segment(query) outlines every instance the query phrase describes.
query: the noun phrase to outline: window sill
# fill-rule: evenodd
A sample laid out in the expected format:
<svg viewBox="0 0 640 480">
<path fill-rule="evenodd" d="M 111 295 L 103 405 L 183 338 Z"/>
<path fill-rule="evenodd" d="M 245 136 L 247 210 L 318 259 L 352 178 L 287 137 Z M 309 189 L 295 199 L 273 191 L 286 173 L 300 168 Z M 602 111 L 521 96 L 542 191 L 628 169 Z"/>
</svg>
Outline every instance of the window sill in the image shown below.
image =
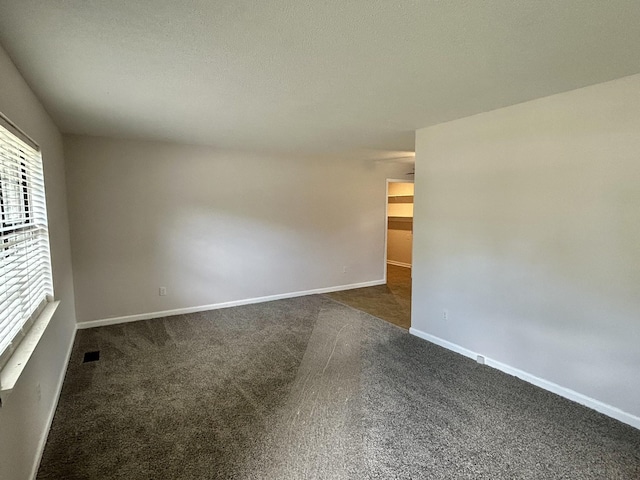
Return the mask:
<svg viewBox="0 0 640 480">
<path fill-rule="evenodd" d="M 0 372 L 0 406 L 4 403 L 13 390 L 19 378 L 36 348 L 52 318 L 60 302 L 55 301 L 48 304 L 26 334 L 18 346 Z"/>
</svg>

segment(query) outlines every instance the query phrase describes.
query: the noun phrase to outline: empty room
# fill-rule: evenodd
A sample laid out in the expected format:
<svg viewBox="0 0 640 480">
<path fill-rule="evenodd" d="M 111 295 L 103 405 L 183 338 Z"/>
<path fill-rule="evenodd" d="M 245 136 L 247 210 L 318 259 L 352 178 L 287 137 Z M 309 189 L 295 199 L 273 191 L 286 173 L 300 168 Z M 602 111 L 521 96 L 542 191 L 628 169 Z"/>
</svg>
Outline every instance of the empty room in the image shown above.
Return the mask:
<svg viewBox="0 0 640 480">
<path fill-rule="evenodd" d="M 350 1 L 0 0 L 0 480 L 62 479 L 640 479 L 640 3 L 636 0 L 358 0 Z"/>
</svg>

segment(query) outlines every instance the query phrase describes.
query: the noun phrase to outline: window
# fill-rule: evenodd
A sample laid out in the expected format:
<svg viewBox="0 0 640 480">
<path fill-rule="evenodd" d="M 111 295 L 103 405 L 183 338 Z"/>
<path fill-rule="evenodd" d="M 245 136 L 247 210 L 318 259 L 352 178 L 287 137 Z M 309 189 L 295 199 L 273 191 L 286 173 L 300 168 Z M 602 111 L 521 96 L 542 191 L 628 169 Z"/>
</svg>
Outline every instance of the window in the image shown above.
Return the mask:
<svg viewBox="0 0 640 480">
<path fill-rule="evenodd" d="M 0 369 L 5 365 L 29 329 L 48 303 L 53 300 L 53 294 L 42 161 L 38 146 L 4 118 L 0 116 Z"/>
</svg>

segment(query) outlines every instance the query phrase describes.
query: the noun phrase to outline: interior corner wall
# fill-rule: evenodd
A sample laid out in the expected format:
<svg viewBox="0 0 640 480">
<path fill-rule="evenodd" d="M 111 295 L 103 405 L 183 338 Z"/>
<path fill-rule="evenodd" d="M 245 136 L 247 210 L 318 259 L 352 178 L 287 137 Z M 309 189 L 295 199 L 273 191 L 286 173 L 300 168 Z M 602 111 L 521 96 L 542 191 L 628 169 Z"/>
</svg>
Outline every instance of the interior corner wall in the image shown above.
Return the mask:
<svg viewBox="0 0 640 480">
<path fill-rule="evenodd" d="M 412 325 L 416 332 L 473 351 L 639 418 L 640 407 L 640 74 L 418 130 L 417 142 Z M 442 309 L 448 309 L 448 320 L 443 320 Z"/>
<path fill-rule="evenodd" d="M 223 304 L 384 279 L 386 177 L 404 177 L 407 165 L 325 158 L 303 158 L 221 151 L 208 147 L 81 136 L 65 136 L 71 229 L 78 321 L 82 322 Z M 159 296 L 159 287 L 167 287 L 167 296 Z"/>
<path fill-rule="evenodd" d="M 30 478 L 39 459 L 39 455 L 56 405 L 58 389 L 66 369 L 67 355 L 72 345 L 75 329 L 74 297 L 66 199 L 65 174 L 62 138 L 57 128 L 21 76 L 4 50 L 0 46 L 0 111 L 36 141 L 41 147 L 43 160 L 55 298 L 61 302 L 55 314 L 15 388 L 0 409 L 0 477 L 4 480 L 24 480 Z"/>
</svg>

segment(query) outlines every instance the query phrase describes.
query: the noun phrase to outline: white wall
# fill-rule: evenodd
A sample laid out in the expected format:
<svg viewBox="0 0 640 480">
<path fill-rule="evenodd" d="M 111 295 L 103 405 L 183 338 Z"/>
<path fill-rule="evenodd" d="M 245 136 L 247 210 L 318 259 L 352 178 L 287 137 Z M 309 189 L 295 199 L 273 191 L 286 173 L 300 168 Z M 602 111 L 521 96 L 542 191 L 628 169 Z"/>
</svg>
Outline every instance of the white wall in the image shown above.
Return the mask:
<svg viewBox="0 0 640 480">
<path fill-rule="evenodd" d="M 413 322 L 416 333 L 435 336 L 629 413 L 625 420 L 640 421 L 640 352 L 640 74 L 419 130 L 417 134 Z M 442 320 L 442 309 L 449 309 L 448 321 Z"/>
<path fill-rule="evenodd" d="M 61 303 L 47 330 L 12 393 L 0 409 L 0 477 L 4 480 L 21 480 L 29 478 L 35 462 L 39 457 L 39 450 L 55 406 L 56 394 L 66 367 L 66 357 L 72 343 L 75 327 L 74 295 L 70 252 L 62 139 L 56 127 L 4 51 L 0 46 L 0 110 L 17 125 L 38 142 L 42 149 L 45 178 L 55 296 Z M 38 385 L 41 393 L 38 398 Z"/>
<path fill-rule="evenodd" d="M 318 158 L 293 158 L 218 151 L 212 148 L 153 142 L 129 141 L 70 135 L 65 140 L 74 267 L 78 318 L 80 322 L 229 302 L 382 279 L 384 274 L 384 245 L 386 178 L 404 174 L 407 167 L 401 164 L 386 166 L 373 162 Z M 167 287 L 167 296 L 158 296 L 159 286 Z"/>
<path fill-rule="evenodd" d="M 412 222 L 402 221 L 397 221 L 389 220 L 387 236 L 387 260 L 399 264 L 404 264 L 410 266 L 412 262 L 412 242 L 413 244 Z"/>
</svg>

